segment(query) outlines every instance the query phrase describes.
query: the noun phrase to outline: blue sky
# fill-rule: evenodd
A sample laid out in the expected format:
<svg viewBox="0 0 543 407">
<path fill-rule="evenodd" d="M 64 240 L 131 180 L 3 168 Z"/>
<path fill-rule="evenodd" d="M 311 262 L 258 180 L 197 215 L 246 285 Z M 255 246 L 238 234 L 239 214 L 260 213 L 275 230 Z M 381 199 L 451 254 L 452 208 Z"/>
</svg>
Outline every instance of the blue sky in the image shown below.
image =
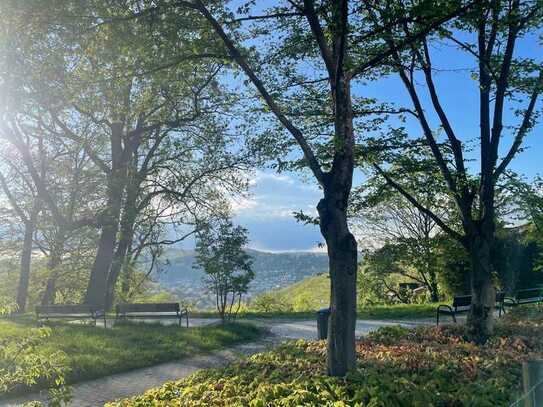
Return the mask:
<svg viewBox="0 0 543 407">
<path fill-rule="evenodd" d="M 300 210 L 314 214 L 316 205 L 321 196 L 321 192 L 311 177 L 301 178 L 299 174 L 285 172 L 278 174 L 270 170 L 258 170 L 251 182 L 251 196 L 245 199 L 238 199 L 234 204 L 236 221 L 249 229 L 252 247 L 263 250 L 277 251 L 298 250 L 316 250 L 317 244 L 323 241 L 316 226 L 297 223 L 291 213 Z M 431 49 L 434 60 L 434 66 L 444 71 L 435 73 L 435 80 L 446 111 L 458 136 L 464 141 L 477 139 L 479 127 L 478 122 L 478 90 L 474 82 L 470 77 L 470 71 L 475 62 L 471 57 L 449 46 L 441 45 Z M 358 85 L 355 90 L 357 94 L 404 106 L 411 107 L 410 100 L 400 80 L 394 75 L 366 85 Z M 526 149 L 511 163 L 511 169 L 530 178 L 541 171 L 541 161 L 542 125 L 537 125 L 526 139 L 525 145 Z M 537 39 L 532 37 L 519 43 L 518 55 L 535 56 L 537 46 Z M 406 127 L 411 135 L 418 137 L 420 130 L 418 122 L 408 120 Z M 505 152 L 512 140 L 506 129 L 502 143 L 501 154 Z M 515 118 L 511 111 L 506 111 L 505 124 L 515 124 Z M 425 102 L 429 101 L 423 83 L 419 81 L 420 94 Z M 437 121 L 426 103 L 430 120 L 437 129 Z M 480 163 L 476 160 L 470 165 L 475 169 Z M 361 182 L 364 177 L 357 173 L 356 181 Z M 478 151 L 474 151 L 472 158 L 476 159 Z"/>
<path fill-rule="evenodd" d="M 297 222 L 291 213 L 302 210 L 307 213 L 316 214 L 315 208 L 321 196 L 321 192 L 311 176 L 285 172 L 278 174 L 268 169 L 259 169 L 251 179 L 250 196 L 233 200 L 233 206 L 236 222 L 248 228 L 252 247 L 260 250 L 277 251 L 308 250 L 323 250 L 317 247 L 323 240 L 317 227 L 313 225 L 304 225 Z M 430 50 L 433 59 L 434 77 L 441 100 L 457 135 L 462 141 L 477 140 L 479 128 L 478 117 L 478 89 L 476 83 L 470 76 L 476 64 L 475 58 L 450 43 L 433 44 Z M 353 94 L 365 97 L 373 97 L 380 101 L 394 103 L 394 105 L 413 108 L 409 97 L 397 75 L 392 75 L 367 84 L 358 83 L 353 88 Z M 511 163 L 511 169 L 530 178 L 541 171 L 541 147 L 543 126 L 538 125 L 526 139 L 525 150 Z M 541 61 L 541 41 L 537 35 L 520 40 L 517 45 L 516 56 L 528 57 Z M 434 129 L 438 128 L 438 121 L 429 104 L 429 99 L 422 78 L 418 82 L 420 95 L 425 106 L 430 123 Z M 421 133 L 419 123 L 409 118 L 405 126 L 411 136 L 418 137 Z M 511 133 L 506 128 L 500 151 L 504 155 L 512 141 Z M 475 171 L 479 165 L 477 158 L 478 149 L 466 157 L 475 159 L 467 165 Z M 505 125 L 512 125 L 516 123 L 512 111 L 508 109 L 505 113 Z M 360 172 L 355 175 L 355 184 L 364 181 Z M 462 40 L 474 40 L 463 36 Z"/>
</svg>

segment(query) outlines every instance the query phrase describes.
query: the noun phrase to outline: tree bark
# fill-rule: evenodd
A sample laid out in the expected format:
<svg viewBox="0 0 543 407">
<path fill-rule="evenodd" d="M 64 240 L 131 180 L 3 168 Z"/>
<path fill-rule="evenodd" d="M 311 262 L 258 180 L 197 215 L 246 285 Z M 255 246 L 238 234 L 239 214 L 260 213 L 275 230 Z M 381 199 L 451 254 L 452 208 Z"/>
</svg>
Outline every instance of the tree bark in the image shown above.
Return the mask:
<svg viewBox="0 0 543 407">
<path fill-rule="evenodd" d="M 28 297 L 28 292 L 31 267 L 32 250 L 33 242 L 33 235 L 35 228 L 35 217 L 30 217 L 32 218 L 23 224 L 25 228 L 23 245 L 20 262 L 20 273 L 16 299 L 17 307 L 17 311 L 21 313 L 25 313 Z"/>
<path fill-rule="evenodd" d="M 352 104 L 350 92 L 350 82 L 351 74 L 346 75 L 345 64 L 349 25 L 348 21 L 349 9 L 348 1 L 337 1 L 333 7 L 332 42 L 328 44 L 312 1 L 304 1 L 303 13 L 307 19 L 319 48 L 327 71 L 334 108 L 334 121 L 335 133 L 333 138 L 334 154 L 330 172 L 325 172 L 304 135 L 284 113 L 279 105 L 221 25 L 212 15 L 201 0 L 192 3 L 184 2 L 184 4 L 199 11 L 210 24 L 224 43 L 231 57 L 235 60 L 257 89 L 269 108 L 284 127 L 294 138 L 303 152 L 305 160 L 318 182 L 323 186 L 324 196 L 317 206 L 320 217 L 319 221 L 322 234 L 327 243 L 331 281 L 331 307 L 330 328 L 328 332 L 328 370 L 330 375 L 341 376 L 354 369 L 356 364 L 355 342 L 356 298 L 357 247 L 355 239 L 348 229 L 346 214 L 354 169 L 354 137 Z"/>
<path fill-rule="evenodd" d="M 56 283 L 58 275 L 58 268 L 62 262 L 62 248 L 55 245 L 51 250 L 51 252 L 47 267 L 50 272 L 47 280 L 44 294 L 42 298 L 42 305 L 49 305 L 54 304 L 56 295 Z M 62 242 L 62 247 L 64 246 Z"/>
<path fill-rule="evenodd" d="M 346 212 L 325 198 L 320 201 L 317 208 L 320 216 L 320 225 L 321 231 L 326 240 L 329 260 L 329 269 L 331 280 L 331 312 L 328 329 L 327 360 L 328 374 L 334 376 L 343 376 L 349 371 L 354 369 L 356 364 L 355 339 L 356 309 L 357 244 L 355 239 L 348 229 Z"/>
<path fill-rule="evenodd" d="M 94 305 L 101 309 L 106 309 L 107 286 L 108 278 L 112 264 L 117 240 L 123 195 L 126 183 L 126 175 L 127 163 L 130 157 L 123 148 L 123 124 L 116 122 L 111 125 L 111 133 L 110 137 L 111 145 L 111 171 L 108 175 L 108 187 L 107 189 L 108 199 L 105 212 L 103 218 L 102 227 L 96 255 L 91 271 L 91 273 L 85 297 L 85 303 Z"/>
<path fill-rule="evenodd" d="M 476 343 L 485 343 L 493 332 L 493 312 L 495 305 L 495 298 L 496 292 L 492 280 L 492 274 L 491 255 L 490 251 L 491 245 L 491 239 L 488 237 L 477 236 L 470 238 L 469 251 L 471 266 L 471 282 L 472 300 L 471 309 L 468 318 L 468 327 L 470 335 Z"/>
<path fill-rule="evenodd" d="M 106 297 L 106 308 L 110 309 L 114 303 L 115 297 L 115 289 L 117 281 L 122 269 L 126 266 L 127 253 L 129 248 L 132 243 L 134 231 L 135 213 L 135 208 L 126 208 L 126 205 L 122 217 L 120 235 L 116 251 L 115 252 L 111 268 L 107 278 Z"/>
<path fill-rule="evenodd" d="M 113 259 L 117 238 L 117 233 L 119 228 L 120 204 L 120 193 L 114 192 L 108 201 L 108 214 L 102 228 L 95 260 L 93 264 L 85 298 L 85 303 L 94 305 L 100 308 L 106 309 L 106 296 L 107 282 Z"/>
<path fill-rule="evenodd" d="M 426 270 L 426 274 L 428 277 L 428 286 L 430 293 L 430 298 L 431 302 L 439 302 L 439 290 L 437 281 L 435 259 L 435 254 L 431 251 L 429 247 L 430 243 L 430 238 L 428 235 L 425 239 L 425 253 L 426 261 L 425 259 Z"/>
</svg>

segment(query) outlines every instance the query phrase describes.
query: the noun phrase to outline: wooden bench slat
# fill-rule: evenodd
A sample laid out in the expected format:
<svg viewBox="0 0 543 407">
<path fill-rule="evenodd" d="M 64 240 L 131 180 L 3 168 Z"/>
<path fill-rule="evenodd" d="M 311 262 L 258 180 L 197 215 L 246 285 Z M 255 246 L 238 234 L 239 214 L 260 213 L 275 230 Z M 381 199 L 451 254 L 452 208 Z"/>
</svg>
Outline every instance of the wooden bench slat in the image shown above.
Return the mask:
<svg viewBox="0 0 543 407">
<path fill-rule="evenodd" d="M 56 319 L 69 319 L 73 320 L 90 319 L 96 324 L 96 320 L 100 318 L 104 320 L 104 327 L 106 324 L 106 313 L 102 310 L 98 310 L 95 306 L 86 304 L 56 304 L 52 305 L 42 305 L 34 307 L 37 316 L 38 322 L 43 322 L 43 320 Z"/>
<path fill-rule="evenodd" d="M 453 318 L 453 320 L 456 324 L 456 314 L 465 313 L 470 311 L 471 307 L 472 295 L 462 295 L 460 296 L 454 296 L 452 306 L 443 304 L 438 306 L 436 312 L 436 325 L 439 325 L 439 318 L 440 314 L 447 315 L 451 315 Z M 505 293 L 500 291 L 496 293 L 496 302 L 495 300 L 496 307 L 499 311 L 500 317 L 502 312 L 504 312 L 505 298 Z"/>
<path fill-rule="evenodd" d="M 82 314 L 94 312 L 95 308 L 93 306 L 85 304 L 76 304 L 72 305 L 68 304 L 63 304 L 59 305 L 48 305 L 36 306 L 36 312 L 40 313 L 57 314 L 74 313 L 78 313 Z"/>
<path fill-rule="evenodd" d="M 181 310 L 180 303 L 125 303 L 116 305 L 116 319 L 122 319 L 135 318 L 142 319 L 170 319 L 174 318 L 179 320 L 179 325 L 181 325 L 182 316 L 186 318 L 186 325 L 189 326 L 188 317 L 188 310 L 185 308 Z"/>
<path fill-rule="evenodd" d="M 117 310 L 122 313 L 137 312 L 176 312 L 180 311 L 180 307 L 179 303 L 134 303 L 130 304 L 117 304 Z"/>
<path fill-rule="evenodd" d="M 472 296 L 470 295 L 464 295 L 462 296 L 455 296 L 453 299 L 453 306 L 454 308 L 463 307 L 469 307 L 471 306 L 471 302 Z"/>
<path fill-rule="evenodd" d="M 518 305 L 543 302 L 543 289 L 539 288 L 533 288 L 529 289 L 518 290 L 513 297 L 507 297 L 505 304 L 508 306 L 513 307 Z"/>
</svg>

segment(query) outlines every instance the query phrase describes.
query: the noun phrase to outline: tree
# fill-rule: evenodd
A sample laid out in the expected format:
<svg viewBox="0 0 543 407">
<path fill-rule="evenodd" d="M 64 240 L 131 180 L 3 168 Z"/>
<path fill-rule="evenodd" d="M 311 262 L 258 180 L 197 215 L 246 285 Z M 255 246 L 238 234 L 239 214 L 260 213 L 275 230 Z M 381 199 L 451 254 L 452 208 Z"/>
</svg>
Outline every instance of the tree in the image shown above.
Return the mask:
<svg viewBox="0 0 543 407">
<path fill-rule="evenodd" d="M 397 273 L 427 287 L 432 302 L 439 301 L 437 252 L 438 244 L 437 234 L 439 229 L 433 218 L 426 213 L 418 210 L 403 196 L 387 184 L 379 174 L 374 174 L 363 187 L 356 189 L 351 205 L 352 221 L 359 233 L 367 241 L 379 246 L 388 246 L 387 254 L 377 250 L 374 257 L 389 257 L 389 261 L 394 264 L 393 269 L 381 268 L 386 274 Z M 402 151 L 402 158 L 404 165 L 409 161 L 413 164 L 407 172 L 406 165 L 399 166 L 389 169 L 389 176 L 401 177 L 404 185 L 419 202 L 443 219 L 450 219 L 455 216 L 453 203 L 447 194 L 443 179 L 429 156 L 417 146 L 408 151 Z"/>
<path fill-rule="evenodd" d="M 11 110 L 24 117 L 24 135 L 43 142 L 46 149 L 59 153 L 58 145 L 79 145 L 101 179 L 101 199 L 91 220 L 99 230 L 99 238 L 84 301 L 103 307 L 111 307 L 116 282 L 132 248 L 137 226 L 145 224 L 143 218 L 151 218 L 163 225 L 167 217 L 174 223 L 194 223 L 194 202 L 201 202 L 200 218 L 228 194 L 242 190 L 246 184 L 236 172 L 245 168 L 250 156 L 246 153 L 241 159 L 236 153 L 243 148 L 239 142 L 234 149 L 226 125 L 218 117 L 231 103 L 230 97 L 226 98 L 217 79 L 223 63 L 205 60 L 209 41 L 194 34 L 190 21 L 177 15 L 157 19 L 150 12 L 151 26 L 142 24 L 130 14 L 135 10 L 129 4 L 91 3 L 73 0 L 68 8 L 65 2 L 53 2 L 46 8 L 36 3 L 12 8 L 22 14 L 30 11 L 32 26 L 28 36 L 20 28 L 28 23 L 22 20 L 17 30 L 25 40 L 15 51 L 25 73 L 41 59 L 49 59 L 45 75 L 34 68 L 29 75 L 12 82 L 22 84 L 34 92 L 13 92 L 22 103 Z M 73 223 L 61 210 L 58 197 L 48 189 L 49 177 L 32 177 L 57 227 L 58 244 L 53 245 L 61 248 Z M 12 139 L 30 169 L 35 165 L 32 146 L 19 136 L 21 120 L 10 120 Z M 149 250 L 152 236 L 157 246 L 167 243 L 156 233 L 162 228 L 147 224 L 149 232 L 137 253 Z M 11 67 L 8 74 L 16 77 L 16 67 Z M 69 63 L 77 59 L 77 69 Z M 30 122 L 33 131 L 26 131 Z M 58 254 L 51 259 L 62 259 Z"/>
<path fill-rule="evenodd" d="M 393 52 L 389 61 L 392 69 L 397 72 L 413 104 L 413 115 L 422 129 L 423 139 L 434 158 L 460 215 L 461 225 L 459 229 L 441 218 L 409 191 L 402 181 L 388 174 L 387 170 L 376 164 L 375 169 L 413 205 L 432 218 L 447 233 L 459 242 L 466 250 L 470 258 L 472 303 L 468 323 L 473 339 L 482 343 L 493 333 L 493 313 L 495 298 L 495 290 L 492 280 L 492 265 L 491 252 L 496 232 L 496 184 L 520 150 L 526 135 L 533 129 L 537 115 L 537 101 L 543 87 L 543 71 L 541 65 L 524 56 L 516 55 L 516 46 L 521 38 L 537 31 L 541 21 L 541 2 L 515 0 L 510 2 L 494 1 L 482 1 L 451 25 L 440 30 L 440 37 L 475 58 L 476 68 L 472 75 L 479 94 L 478 140 L 479 170 L 477 174 L 471 174 L 465 158 L 468 148 L 455 130 L 455 126 L 442 102 L 442 95 L 435 81 L 431 47 L 434 37 L 424 36 L 419 41 L 413 42 L 406 52 Z M 401 38 L 419 30 L 417 23 L 406 23 L 393 28 L 394 18 L 407 12 L 402 3 L 388 1 L 376 3 L 366 3 L 366 10 L 373 19 L 376 28 L 384 26 L 383 37 L 391 49 L 397 47 Z M 441 143 L 432 129 L 430 112 L 433 112 L 445 135 L 445 142 Z M 426 108 L 417 83 L 419 73 L 422 77 L 430 97 L 430 108 Z M 507 135 L 514 140 L 500 159 L 500 144 Z M 515 117 L 503 119 L 506 106 L 515 111 Z M 444 151 L 452 151 L 453 162 L 445 159 Z"/>
<path fill-rule="evenodd" d="M 17 161 L 13 155 L 9 159 L 4 155 L 4 160 L 9 163 L 7 170 L 8 178 L 13 181 L 8 183 L 8 179 L 0 171 L 0 186 L 8 202 L 12 209 L 11 218 L 14 214 L 23 225 L 23 239 L 20 257 L 20 266 L 19 279 L 16 296 L 17 312 L 24 313 L 27 305 L 29 285 L 31 270 L 32 253 L 34 245 L 34 234 L 37 228 L 38 216 L 42 206 L 34 187 L 27 174 L 15 165 Z"/>
<path fill-rule="evenodd" d="M 254 273 L 252 269 L 252 259 L 243 249 L 248 244 L 247 230 L 240 226 L 234 226 L 230 219 L 222 219 L 216 227 L 207 225 L 199 231 L 196 246 L 196 263 L 206 273 L 206 283 L 210 291 L 215 294 L 217 310 L 223 322 L 235 318 L 240 306 L 242 295 L 246 293 L 250 283 L 254 277 Z"/>
<path fill-rule="evenodd" d="M 222 41 L 229 56 L 243 72 L 256 89 L 266 111 L 271 112 L 280 124 L 281 130 L 287 132 L 304 154 L 294 167 L 309 169 L 323 191 L 323 197 L 317 205 L 320 229 L 327 246 L 331 284 L 331 314 L 329 322 L 327 360 L 329 375 L 342 376 L 355 367 L 356 360 L 355 347 L 357 250 L 357 243 L 348 226 L 347 213 L 353 179 L 356 151 L 355 129 L 361 131 L 367 130 L 360 122 L 360 117 L 370 114 L 366 109 L 370 102 L 362 97 L 353 96 L 353 82 L 362 81 L 367 71 L 416 38 L 431 31 L 463 11 L 470 5 L 453 6 L 448 2 L 442 7 L 432 7 L 433 12 L 416 19 L 422 23 L 421 31 L 403 39 L 401 44 L 388 47 L 375 37 L 376 30 L 370 28 L 363 12 L 362 1 L 324 1 L 316 3 L 312 0 L 280 2 L 256 15 L 250 14 L 252 2 L 239 8 L 243 15 L 239 18 L 222 7 L 222 2 L 208 4 L 200 0 L 178 2 L 182 7 L 199 12 Z M 245 35 L 255 38 L 251 33 L 262 34 L 281 33 L 273 38 L 260 39 L 262 43 L 270 42 L 271 46 L 264 45 L 256 47 L 264 54 L 261 59 L 256 49 L 246 50 L 242 41 Z M 280 143 L 274 140 L 278 157 L 284 157 L 286 148 L 292 148 L 292 141 Z M 236 30 L 245 22 L 258 24 L 254 30 Z M 399 25 L 406 19 L 402 16 L 391 24 Z"/>
</svg>

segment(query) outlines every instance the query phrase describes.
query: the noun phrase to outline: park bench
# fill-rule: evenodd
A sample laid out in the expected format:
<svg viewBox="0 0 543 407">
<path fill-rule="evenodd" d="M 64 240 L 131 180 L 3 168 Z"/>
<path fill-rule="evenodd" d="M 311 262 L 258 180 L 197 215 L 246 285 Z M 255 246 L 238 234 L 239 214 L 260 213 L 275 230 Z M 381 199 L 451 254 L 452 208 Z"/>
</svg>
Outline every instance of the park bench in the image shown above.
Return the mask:
<svg viewBox="0 0 543 407">
<path fill-rule="evenodd" d="M 129 319 L 178 319 L 180 327 L 184 316 L 186 320 L 186 326 L 189 327 L 188 311 L 185 307 L 182 310 L 179 303 L 125 303 L 116 305 L 116 320 Z"/>
<path fill-rule="evenodd" d="M 95 306 L 84 304 L 76 304 L 72 305 L 66 304 L 58 305 L 48 305 L 36 306 L 35 310 L 38 322 L 41 323 L 52 319 L 77 320 L 92 320 L 96 326 L 97 319 L 103 319 L 105 327 L 106 323 L 106 313 L 102 310 L 98 310 Z"/>
<path fill-rule="evenodd" d="M 513 297 L 506 297 L 504 303 L 505 306 L 512 307 L 524 304 L 537 303 L 543 302 L 543 288 L 533 288 L 529 289 L 518 290 Z"/>
<path fill-rule="evenodd" d="M 450 305 L 442 304 L 437 307 L 436 318 L 436 325 L 439 325 L 439 319 L 440 315 L 448 315 L 452 316 L 454 322 L 457 323 L 456 316 L 458 314 L 470 312 L 472 296 L 470 295 L 464 295 L 462 296 L 454 296 L 452 306 Z M 505 292 L 497 292 L 496 295 L 496 307 L 499 312 L 499 317 L 503 313 L 505 313 L 504 306 L 505 296 Z"/>
</svg>

